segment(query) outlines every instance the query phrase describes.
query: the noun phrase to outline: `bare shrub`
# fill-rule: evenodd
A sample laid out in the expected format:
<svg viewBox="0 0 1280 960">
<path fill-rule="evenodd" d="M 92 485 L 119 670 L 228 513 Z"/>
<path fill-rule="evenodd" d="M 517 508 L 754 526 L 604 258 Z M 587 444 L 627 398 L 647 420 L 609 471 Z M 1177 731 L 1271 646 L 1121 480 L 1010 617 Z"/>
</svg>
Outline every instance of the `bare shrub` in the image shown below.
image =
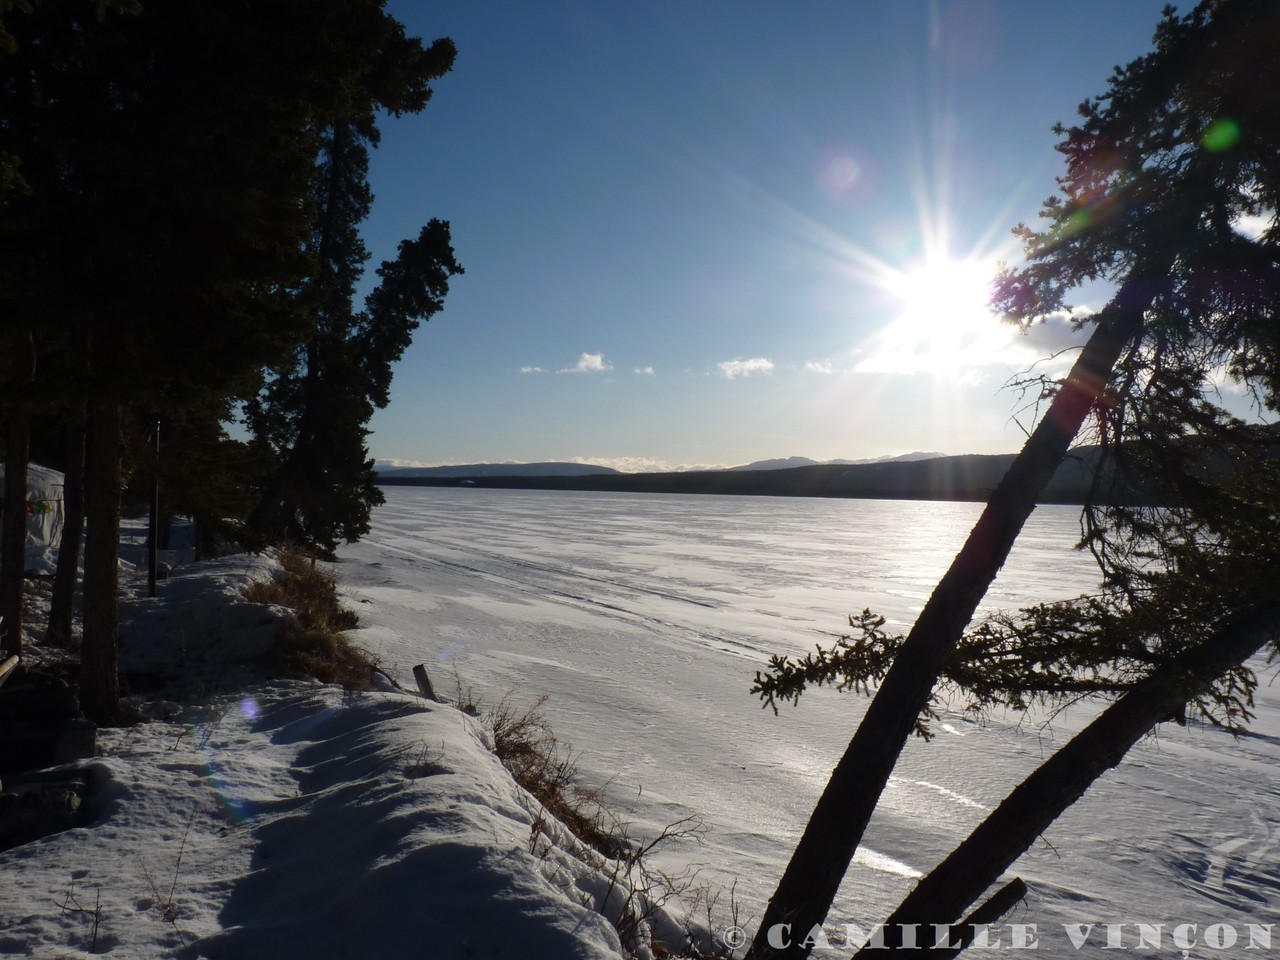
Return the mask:
<svg viewBox="0 0 1280 960">
<path fill-rule="evenodd" d="M 542 709 L 550 697 L 543 695 L 522 709 L 513 704 L 510 692 L 493 708 L 484 708 L 455 674 L 456 704 L 459 710 L 482 717 L 493 733 L 493 751 L 540 808 L 528 807 L 531 817 L 529 852 L 545 860 L 553 842 L 547 818 L 554 817 L 583 843 L 575 853 L 599 879 L 595 891 L 596 909 L 612 923 L 628 956 L 660 958 L 678 956 L 704 960 L 725 960 L 734 956 L 736 946 L 719 940 L 712 931 L 726 928 L 713 917 L 720 912 L 719 893 L 697 883 L 697 870 L 665 871 L 654 864 L 654 854 L 665 847 L 687 841 L 701 843 L 706 830 L 702 819 L 693 815 L 668 825 L 649 841 L 638 841 L 629 834 L 629 827 L 602 804 L 603 790 L 586 788 L 579 781 L 575 756 L 550 727 Z M 739 908 L 734 891 L 730 891 L 729 928 L 739 928 Z M 678 922 L 669 911 L 678 904 L 692 906 Z"/>
<path fill-rule="evenodd" d="M 581 786 L 578 781 L 576 758 L 549 726 L 542 709 L 549 697 L 543 695 L 523 710 L 514 707 L 508 694 L 493 708 L 481 712 L 493 732 L 494 752 L 511 773 L 516 782 L 536 798 L 546 811 L 559 820 L 584 843 L 607 857 L 617 857 L 626 854 L 626 841 L 615 821 L 601 804 L 601 791 Z"/>
<path fill-rule="evenodd" d="M 75 914 L 87 916 L 91 920 L 90 943 L 88 949 L 89 953 L 97 953 L 99 936 L 103 912 L 101 904 L 101 888 L 97 888 L 95 896 L 95 904 L 93 908 L 88 908 L 81 905 L 74 892 L 74 875 L 61 903 L 55 902 L 64 914 Z"/>
<path fill-rule="evenodd" d="M 143 859 L 138 855 L 143 875 L 152 892 L 155 904 L 163 920 L 172 927 L 184 950 L 189 947 L 189 942 L 178 924 L 178 916 L 175 904 L 175 895 L 177 888 L 182 858 L 194 819 L 194 813 L 187 823 L 176 857 L 173 874 L 167 893 L 163 891 Z"/>
<path fill-rule="evenodd" d="M 254 581 L 244 589 L 244 596 L 252 602 L 277 605 L 290 609 L 294 615 L 281 627 L 273 653 L 273 660 L 283 669 L 306 674 L 326 683 L 340 684 L 347 689 L 369 689 L 377 663 L 343 632 L 358 627 L 359 621 L 355 613 L 341 606 L 337 594 L 335 576 L 326 568 L 316 565 L 313 559 L 295 550 L 282 550 L 277 557 L 282 569 L 271 581 Z"/>
<path fill-rule="evenodd" d="M 732 935 L 725 937 L 720 934 L 741 929 L 740 906 L 736 897 L 736 885 L 729 891 L 728 917 L 722 916 L 721 892 L 699 882 L 698 870 L 686 867 L 671 871 L 655 864 L 656 855 L 665 848 L 690 842 L 700 845 L 707 830 L 704 821 L 694 814 L 669 824 L 651 839 L 641 842 L 629 838 L 626 826 L 618 826 L 618 835 L 627 852 L 615 859 L 595 865 L 606 879 L 606 886 L 599 892 L 597 909 L 614 925 L 626 953 L 632 957 L 678 957 L 694 960 L 732 960 L 738 945 Z"/>
</svg>

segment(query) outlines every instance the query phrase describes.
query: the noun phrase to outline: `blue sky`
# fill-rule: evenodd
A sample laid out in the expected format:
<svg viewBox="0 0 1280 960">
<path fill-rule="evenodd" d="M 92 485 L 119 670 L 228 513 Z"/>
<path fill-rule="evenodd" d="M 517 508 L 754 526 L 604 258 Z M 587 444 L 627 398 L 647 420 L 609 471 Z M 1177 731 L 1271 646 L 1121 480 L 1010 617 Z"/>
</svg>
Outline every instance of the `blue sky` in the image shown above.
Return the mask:
<svg viewBox="0 0 1280 960">
<path fill-rule="evenodd" d="M 448 218 L 465 275 L 455 279 L 443 312 L 422 328 L 396 371 L 391 405 L 374 418 L 370 452 L 377 458 L 421 464 L 578 459 L 629 469 L 738 464 L 771 457 L 862 458 L 931 449 L 950 454 L 1008 452 L 1021 445 L 1017 395 L 1001 388 L 1012 374 L 1073 339 L 1066 323 L 1051 324 L 1027 339 L 1002 328 L 981 309 L 985 279 L 995 258 L 1018 259 L 1008 231 L 1019 221 L 1031 222 L 1061 169 L 1050 127 L 1073 119 L 1080 100 L 1103 92 L 1112 68 L 1146 52 L 1164 0 L 885 0 L 617 2 L 613 0 L 391 0 L 388 7 L 416 36 L 453 38 L 459 59 L 422 115 L 387 121 L 370 170 L 377 202 L 364 231 L 376 265 L 431 217 Z"/>
</svg>

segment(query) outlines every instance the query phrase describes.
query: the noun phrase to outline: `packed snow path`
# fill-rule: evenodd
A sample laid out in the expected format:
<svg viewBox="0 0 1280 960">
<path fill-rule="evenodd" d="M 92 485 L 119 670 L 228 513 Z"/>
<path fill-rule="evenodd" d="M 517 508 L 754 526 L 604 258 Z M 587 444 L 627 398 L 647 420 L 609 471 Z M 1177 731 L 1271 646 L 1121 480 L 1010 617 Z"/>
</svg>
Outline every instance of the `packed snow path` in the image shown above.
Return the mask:
<svg viewBox="0 0 1280 960">
<path fill-rule="evenodd" d="M 240 587 L 273 571 L 267 560 L 239 557 L 181 568 L 155 599 L 125 603 L 126 667 L 182 679 L 181 702 L 152 700 L 142 705 L 157 719 L 129 728 L 99 731 L 100 756 L 87 764 L 92 780 L 89 824 L 1 852 L 0 956 L 314 960 L 319 957 L 554 957 L 619 960 L 618 936 L 594 908 L 600 885 L 568 837 L 530 851 L 531 826 L 541 813 L 495 758 L 484 726 L 454 708 L 395 691 L 352 695 L 310 681 L 246 682 L 256 672 L 247 661 L 266 651 L 278 622 L 271 609 L 242 601 Z"/>
</svg>

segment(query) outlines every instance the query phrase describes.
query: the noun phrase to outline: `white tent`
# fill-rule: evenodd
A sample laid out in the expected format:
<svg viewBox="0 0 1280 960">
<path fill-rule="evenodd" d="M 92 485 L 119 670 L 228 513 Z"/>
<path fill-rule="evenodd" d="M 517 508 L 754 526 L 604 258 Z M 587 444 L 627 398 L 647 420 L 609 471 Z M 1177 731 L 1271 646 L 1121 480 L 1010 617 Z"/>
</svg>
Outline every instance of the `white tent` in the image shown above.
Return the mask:
<svg viewBox="0 0 1280 960">
<path fill-rule="evenodd" d="M 64 520 L 63 497 L 64 477 L 62 473 L 33 463 L 28 465 L 26 503 L 27 525 L 25 565 L 30 569 L 44 566 L 48 561 L 48 557 L 59 545 Z M 4 465 L 0 462 L 0 492 L 3 488 Z M 0 512 L 4 506 L 0 502 Z"/>
</svg>

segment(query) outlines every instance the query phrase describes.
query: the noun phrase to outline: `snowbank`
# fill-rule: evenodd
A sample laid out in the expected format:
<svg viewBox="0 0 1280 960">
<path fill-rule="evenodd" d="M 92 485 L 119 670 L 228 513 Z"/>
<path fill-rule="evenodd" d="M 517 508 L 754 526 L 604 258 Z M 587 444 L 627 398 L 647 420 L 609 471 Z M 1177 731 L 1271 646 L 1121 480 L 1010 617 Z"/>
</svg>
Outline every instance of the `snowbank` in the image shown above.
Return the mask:
<svg viewBox="0 0 1280 960">
<path fill-rule="evenodd" d="M 457 710 L 396 691 L 354 695 L 307 681 L 243 683 L 269 641 L 278 611 L 239 600 L 240 585 L 270 569 L 261 559 L 233 558 L 185 568 L 161 586 L 160 598 L 127 602 L 122 633 L 127 670 L 148 675 L 163 697 L 143 705 L 157 719 L 134 728 L 100 731 L 100 757 L 91 762 L 90 824 L 0 853 L 7 894 L 0 905 L 0 954 L 8 956 L 193 956 L 223 958 L 387 957 L 391 956 L 616 958 L 622 955 L 617 933 L 592 907 L 602 882 L 585 867 L 582 852 L 558 830 L 534 831 L 538 807 L 493 756 L 482 724 Z"/>
</svg>

